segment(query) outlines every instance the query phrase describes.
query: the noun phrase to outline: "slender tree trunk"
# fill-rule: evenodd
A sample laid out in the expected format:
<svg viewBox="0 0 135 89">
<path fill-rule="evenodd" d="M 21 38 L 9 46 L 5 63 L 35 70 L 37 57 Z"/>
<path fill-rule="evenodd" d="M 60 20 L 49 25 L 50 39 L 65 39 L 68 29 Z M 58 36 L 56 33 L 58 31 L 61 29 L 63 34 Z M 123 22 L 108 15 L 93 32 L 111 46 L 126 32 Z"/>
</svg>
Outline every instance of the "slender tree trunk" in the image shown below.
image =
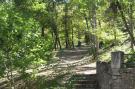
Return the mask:
<svg viewBox="0 0 135 89">
<path fill-rule="evenodd" d="M 59 47 L 60 50 L 62 48 L 60 40 L 58 33 L 56 37 L 58 43 L 57 43 Z"/>
<path fill-rule="evenodd" d="M 72 26 L 72 46 L 74 49 L 74 30 Z M 74 24 L 72 22 L 71 20 L 71 24 Z"/>
<path fill-rule="evenodd" d="M 101 28 L 102 27 L 101 22 L 102 21 L 98 20 L 98 24 L 100 27 Z"/>
<path fill-rule="evenodd" d="M 98 55 L 99 45 L 99 41 L 98 36 L 95 35 L 94 46 L 95 44 L 95 52 L 94 57 L 97 61 L 98 59 Z M 93 30 L 97 28 L 97 23 L 96 12 L 96 8 L 95 10 L 96 6 L 95 4 L 93 7 L 93 15 L 92 19 L 93 25 Z"/>
<path fill-rule="evenodd" d="M 51 31 L 52 41 L 54 49 L 56 49 L 55 44 L 55 39 L 53 31 Z"/>
<path fill-rule="evenodd" d="M 52 28 L 55 36 L 55 43 L 54 41 L 55 50 L 59 47 L 61 50 L 61 44 L 59 36 L 59 33 L 57 27 L 58 29 L 57 22 L 57 16 L 58 18 L 56 7 L 57 6 L 56 2 L 53 2 L 53 7 L 54 17 L 52 19 L 54 20 L 52 20 L 54 24 L 52 24 Z"/>
<path fill-rule="evenodd" d="M 124 17 L 124 12 L 123 11 L 120 3 L 119 2 L 118 0 L 117 2 L 116 2 L 121 15 L 121 17 L 124 23 L 126 30 L 128 33 L 131 39 L 132 44 L 134 44 L 135 46 L 135 42 L 133 33 L 128 26 L 126 19 L 125 15 Z"/>
<path fill-rule="evenodd" d="M 93 24 L 95 30 L 97 27 L 97 21 L 96 14 L 96 10 L 94 10 L 93 13 Z"/>
<path fill-rule="evenodd" d="M 44 30 L 44 26 L 42 26 L 41 31 L 41 36 L 44 37 L 45 35 Z"/>
<path fill-rule="evenodd" d="M 12 29 L 12 30 L 7 32 L 8 35 L 7 35 L 7 44 L 6 45 L 8 46 L 6 48 L 4 51 L 6 56 L 6 60 L 5 60 L 6 62 L 5 62 L 5 66 L 7 70 L 7 77 L 9 81 L 9 86 L 11 89 L 15 89 L 15 83 L 14 83 L 14 78 L 13 78 L 13 60 L 12 60 L 12 57 L 10 56 L 14 44 L 13 44 L 13 39 L 10 38 L 14 32 L 13 30 L 13 24 L 12 23 L 8 23 L 9 26 L 8 26 L 9 28 Z M 9 21 L 13 19 L 10 18 L 11 16 L 9 16 Z M 9 14 L 10 15 L 10 14 Z M 7 63 L 7 64 L 6 64 Z"/>
<path fill-rule="evenodd" d="M 90 30 L 88 20 L 86 16 L 84 16 L 86 24 L 87 31 L 86 29 L 85 32 L 85 41 L 87 45 L 90 43 Z"/>
<path fill-rule="evenodd" d="M 89 25 L 87 17 L 85 15 L 84 19 L 85 18 L 87 30 L 89 31 L 90 29 L 89 30 Z"/>
<path fill-rule="evenodd" d="M 111 27 L 114 27 L 112 28 L 113 30 L 114 42 L 114 45 L 118 44 L 117 43 L 117 35 L 115 26 L 114 22 L 115 24 L 115 20 L 112 20 L 110 24 Z M 115 14 L 113 18 L 115 19 Z M 112 23 L 112 24 L 111 25 L 111 23 Z M 114 28 L 115 29 L 113 29 L 113 28 Z"/>
<path fill-rule="evenodd" d="M 72 46 L 74 49 L 74 31 L 72 27 Z"/>
<path fill-rule="evenodd" d="M 68 23 L 67 21 L 68 19 L 67 20 L 68 14 L 68 7 L 66 2 L 65 7 L 65 20 L 64 18 L 65 22 L 64 20 L 65 26 L 65 38 L 66 48 L 70 48 L 69 36 L 68 25 L 67 27 Z"/>
<path fill-rule="evenodd" d="M 57 31 L 57 27 L 53 27 L 55 28 L 52 28 L 54 32 L 55 37 L 54 35 L 55 41 L 54 40 L 55 51 L 59 45 L 60 50 L 61 48 L 61 44 L 59 36 Z"/>
<path fill-rule="evenodd" d="M 129 13 L 130 11 L 129 15 L 130 21 L 130 25 L 131 33 L 135 34 L 134 33 L 134 30 L 133 32 L 134 27 L 133 16 L 133 4 L 130 4 L 130 9 Z M 134 44 L 131 39 L 131 48 L 134 53 Z"/>
</svg>

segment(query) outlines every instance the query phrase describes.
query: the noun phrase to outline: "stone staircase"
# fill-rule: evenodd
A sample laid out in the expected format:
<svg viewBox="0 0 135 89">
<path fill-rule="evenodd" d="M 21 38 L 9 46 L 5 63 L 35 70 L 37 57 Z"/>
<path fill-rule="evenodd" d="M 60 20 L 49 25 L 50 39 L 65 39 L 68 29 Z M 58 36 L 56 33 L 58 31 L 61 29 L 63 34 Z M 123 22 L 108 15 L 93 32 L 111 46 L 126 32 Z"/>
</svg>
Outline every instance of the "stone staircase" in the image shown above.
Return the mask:
<svg viewBox="0 0 135 89">
<path fill-rule="evenodd" d="M 72 89 L 97 89 L 98 87 L 97 79 L 96 74 L 75 74 L 77 75 L 73 75 L 70 81 L 71 81 L 71 85 L 73 85 L 69 88 Z"/>
</svg>

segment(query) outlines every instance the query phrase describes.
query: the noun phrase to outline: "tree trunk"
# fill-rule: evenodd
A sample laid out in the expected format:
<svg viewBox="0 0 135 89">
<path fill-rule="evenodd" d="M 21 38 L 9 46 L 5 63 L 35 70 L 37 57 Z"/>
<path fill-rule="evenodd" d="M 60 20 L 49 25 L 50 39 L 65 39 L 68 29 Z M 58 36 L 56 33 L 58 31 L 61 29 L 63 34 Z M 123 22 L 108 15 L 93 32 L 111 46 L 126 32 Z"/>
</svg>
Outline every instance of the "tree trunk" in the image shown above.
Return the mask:
<svg viewBox="0 0 135 89">
<path fill-rule="evenodd" d="M 53 2 L 52 5 L 53 7 L 53 11 L 54 15 L 52 19 L 53 23 L 52 21 L 52 28 L 54 35 L 54 43 L 55 51 L 59 46 L 60 50 L 62 48 L 61 45 L 60 38 L 59 37 L 59 33 L 57 27 L 58 29 L 57 22 L 57 16 L 58 18 L 57 13 L 56 6 L 57 6 L 56 2 Z"/>
<path fill-rule="evenodd" d="M 85 18 L 87 30 L 89 31 L 90 30 L 89 27 L 88 20 L 86 16 L 83 18 Z"/>
<path fill-rule="evenodd" d="M 85 30 L 85 42 L 87 45 L 90 44 L 90 30 L 87 17 L 85 15 L 84 17 L 86 22 L 86 26 L 87 30 Z"/>
<path fill-rule="evenodd" d="M 56 26 L 52 28 L 54 33 L 54 42 L 55 50 L 59 47 L 61 50 L 61 44 L 59 36 L 57 29 L 57 27 Z"/>
<path fill-rule="evenodd" d="M 44 30 L 44 26 L 42 26 L 41 31 L 41 36 L 44 37 L 45 35 Z"/>
<path fill-rule="evenodd" d="M 134 34 L 133 30 L 134 28 L 133 15 L 133 4 L 130 4 L 130 9 L 129 13 L 130 11 L 129 15 L 130 21 L 130 25 L 131 33 Z M 134 44 L 131 39 L 131 48 L 134 53 Z"/>
<path fill-rule="evenodd" d="M 126 19 L 125 15 L 124 17 L 124 12 L 123 11 L 120 3 L 119 2 L 118 0 L 117 2 L 116 2 L 121 15 L 121 17 L 124 23 L 126 30 L 128 33 L 131 39 L 132 44 L 134 44 L 135 46 L 135 42 L 133 33 L 128 26 Z"/>
<path fill-rule="evenodd" d="M 74 29 L 72 27 L 72 46 L 74 49 Z"/>
<path fill-rule="evenodd" d="M 99 41 L 98 36 L 95 35 L 94 46 L 95 44 L 95 57 L 94 55 L 95 60 L 98 60 L 98 55 L 99 45 Z M 93 7 L 93 15 L 92 19 L 93 23 L 93 30 L 97 28 L 97 23 L 96 12 L 96 8 L 95 10 L 96 6 L 95 4 Z"/>
<path fill-rule="evenodd" d="M 70 48 L 69 36 L 68 25 L 67 27 L 68 23 L 68 20 L 67 22 L 68 18 L 67 20 L 68 16 L 68 7 L 66 2 L 65 7 L 65 17 L 64 21 L 65 27 L 65 38 L 66 48 Z"/>
</svg>

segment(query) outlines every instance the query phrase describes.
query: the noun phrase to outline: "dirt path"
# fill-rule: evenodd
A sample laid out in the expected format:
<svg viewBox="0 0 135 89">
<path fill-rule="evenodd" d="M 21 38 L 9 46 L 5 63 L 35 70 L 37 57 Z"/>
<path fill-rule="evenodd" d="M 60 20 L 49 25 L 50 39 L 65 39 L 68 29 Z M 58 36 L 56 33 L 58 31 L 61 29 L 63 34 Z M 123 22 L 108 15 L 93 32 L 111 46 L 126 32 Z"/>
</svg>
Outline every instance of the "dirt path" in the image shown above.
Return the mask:
<svg viewBox="0 0 135 89">
<path fill-rule="evenodd" d="M 85 62 L 87 60 L 91 60 L 87 62 L 83 64 L 83 63 L 81 64 L 83 65 L 77 65 L 72 68 L 72 71 L 76 71 L 76 73 L 80 73 L 83 74 L 81 73 L 87 74 L 96 73 L 96 63 L 92 61 L 91 62 L 92 58 L 88 55 L 88 51 L 89 47 L 84 47 L 80 48 L 76 48 L 71 50 L 63 50 L 59 52 L 58 52 L 56 56 L 61 60 L 61 63 L 70 64 L 79 62 L 78 63 L 78 64 L 82 62 L 83 62 L 83 60 L 83 58 Z"/>
<path fill-rule="evenodd" d="M 49 78 L 50 79 L 52 77 L 56 77 L 63 74 L 70 73 L 71 75 L 74 74 L 96 74 L 96 63 L 95 63 L 93 59 L 92 61 L 92 57 L 88 55 L 88 47 L 84 47 L 82 48 L 78 48 L 70 50 L 64 50 L 57 52 L 56 58 L 57 57 L 58 57 L 60 61 L 51 64 L 46 66 L 47 65 L 38 68 L 37 70 L 40 71 L 35 75 L 38 76 L 45 76 Z M 27 72 L 30 72 L 28 73 L 32 72 L 32 68 L 31 70 L 27 70 Z M 5 79 L 1 79 L 3 80 L 0 80 L 1 81 L 5 81 Z M 66 81 L 64 78 L 63 81 Z"/>
<path fill-rule="evenodd" d="M 89 47 L 84 47 L 80 48 L 71 49 L 67 50 L 69 49 L 59 50 L 61 51 L 57 52 L 56 57 L 57 57 L 61 60 L 70 61 L 80 60 L 81 59 L 88 54 L 88 51 Z"/>
</svg>

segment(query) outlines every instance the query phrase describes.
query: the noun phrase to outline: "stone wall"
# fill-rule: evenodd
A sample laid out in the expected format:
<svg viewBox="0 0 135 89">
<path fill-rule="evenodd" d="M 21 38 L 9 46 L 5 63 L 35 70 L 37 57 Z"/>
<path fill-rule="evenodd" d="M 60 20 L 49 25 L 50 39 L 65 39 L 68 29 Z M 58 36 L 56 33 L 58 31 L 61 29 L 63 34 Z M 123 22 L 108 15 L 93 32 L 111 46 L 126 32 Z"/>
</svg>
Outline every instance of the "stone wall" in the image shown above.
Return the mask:
<svg viewBox="0 0 135 89">
<path fill-rule="evenodd" d="M 105 62 L 97 62 L 97 76 L 99 87 L 99 89 L 111 89 L 111 69 L 110 64 L 109 64 Z"/>
<path fill-rule="evenodd" d="M 121 78 L 121 87 L 120 85 L 121 89 L 135 89 L 135 68 L 125 68 L 120 70 Z"/>
<path fill-rule="evenodd" d="M 113 80 L 113 77 L 116 77 L 117 79 L 117 76 L 112 76 L 112 73 L 111 64 L 104 62 L 97 62 L 97 76 L 99 85 L 99 89 L 119 89 L 117 88 L 116 88 L 112 85 L 114 84 Z M 120 89 L 135 89 L 135 68 L 121 68 L 119 72 L 120 72 L 120 75 L 118 76 L 119 78 L 119 82 L 116 84 L 119 85 Z"/>
</svg>

